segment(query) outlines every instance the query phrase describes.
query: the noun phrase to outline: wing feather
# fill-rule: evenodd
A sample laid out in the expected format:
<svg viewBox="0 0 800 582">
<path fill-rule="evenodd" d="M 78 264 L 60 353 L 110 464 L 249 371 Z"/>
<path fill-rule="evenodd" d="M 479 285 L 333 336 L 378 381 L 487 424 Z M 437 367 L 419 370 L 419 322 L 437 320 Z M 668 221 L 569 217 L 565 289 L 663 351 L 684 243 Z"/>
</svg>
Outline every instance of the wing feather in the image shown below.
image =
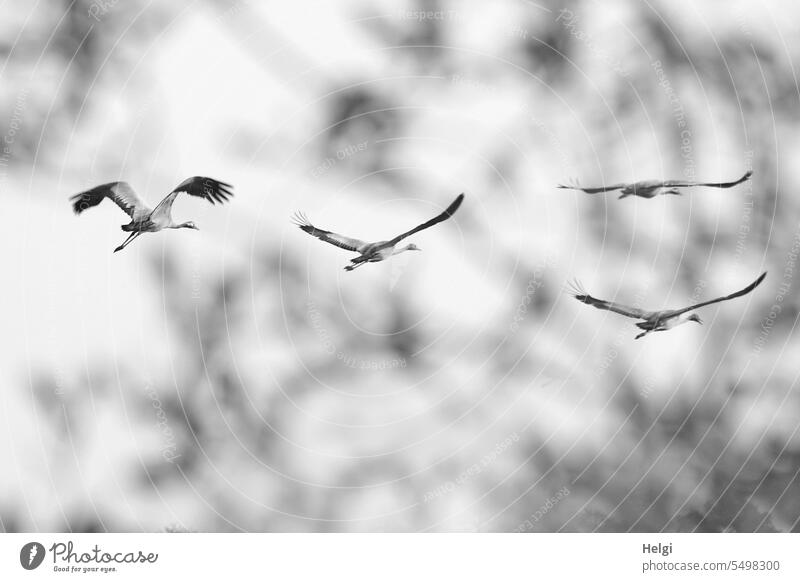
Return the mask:
<svg viewBox="0 0 800 582">
<path fill-rule="evenodd" d="M 134 221 L 138 221 L 148 216 L 153 210 L 139 197 L 127 182 L 111 182 L 77 194 L 71 197 L 74 213 L 79 214 L 89 208 L 96 206 L 105 198 L 112 200 Z"/>
<path fill-rule="evenodd" d="M 742 177 L 737 180 L 729 182 L 706 182 L 684 181 L 666 181 L 662 184 L 666 187 L 689 187 L 700 186 L 720 188 L 730 188 L 746 181 L 752 176 L 753 172 L 752 170 L 748 170 Z"/>
<path fill-rule="evenodd" d="M 203 198 L 212 204 L 225 202 L 233 195 L 230 184 L 216 180 L 212 178 L 199 176 L 195 176 L 185 180 L 174 189 L 173 192 L 184 192 L 190 195 Z"/>
<path fill-rule="evenodd" d="M 194 176 L 183 181 L 158 204 L 153 212 L 153 219 L 166 218 L 170 218 L 172 206 L 179 193 L 186 193 L 192 196 L 203 198 L 213 204 L 226 202 L 233 194 L 231 190 L 231 185 L 211 178 L 199 176 Z"/>
<path fill-rule="evenodd" d="M 652 312 L 610 301 L 595 298 L 585 292 L 580 283 L 576 280 L 571 285 L 568 292 L 579 301 L 603 310 L 607 310 L 636 319 L 646 319 L 652 315 Z"/>
<path fill-rule="evenodd" d="M 321 240 L 340 248 L 354 252 L 361 252 L 361 249 L 369 243 L 358 239 L 346 237 L 333 232 L 314 227 L 305 215 L 300 212 L 296 212 L 292 217 L 292 221 L 303 231 Z"/>
<path fill-rule="evenodd" d="M 464 198 L 464 193 L 460 193 L 447 209 L 435 217 L 424 223 L 396 237 L 388 242 L 392 245 L 395 245 L 403 239 L 416 233 L 431 227 L 451 217 L 460 206 Z"/>
<path fill-rule="evenodd" d="M 677 315 L 700 308 L 701 307 L 724 301 L 730 300 L 747 294 L 753 291 L 763 281 L 768 272 L 764 272 L 752 283 L 746 287 L 729 295 L 698 303 L 697 304 L 670 312 L 670 315 Z"/>
<path fill-rule="evenodd" d="M 603 193 L 605 192 L 617 190 L 625 187 L 628 184 L 620 183 L 608 186 L 594 187 L 582 187 L 576 183 L 574 184 L 558 184 L 557 187 L 563 189 L 568 189 L 579 190 L 589 194 Z"/>
</svg>

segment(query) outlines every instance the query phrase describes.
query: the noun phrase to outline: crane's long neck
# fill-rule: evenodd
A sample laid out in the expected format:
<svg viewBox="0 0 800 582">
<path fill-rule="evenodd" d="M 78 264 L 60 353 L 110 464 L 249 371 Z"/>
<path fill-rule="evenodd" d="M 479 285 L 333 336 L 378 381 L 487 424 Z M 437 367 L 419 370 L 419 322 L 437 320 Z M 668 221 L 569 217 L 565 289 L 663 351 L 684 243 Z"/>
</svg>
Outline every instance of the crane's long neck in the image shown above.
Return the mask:
<svg viewBox="0 0 800 582">
<path fill-rule="evenodd" d="M 666 329 L 671 329 L 678 326 L 686 323 L 691 320 L 692 313 L 687 312 L 676 316 L 672 317 L 665 320 L 662 324 Z"/>
<path fill-rule="evenodd" d="M 411 250 L 414 250 L 414 246 L 410 244 L 407 245 L 402 247 L 396 248 L 393 250 L 392 255 L 397 255 L 403 252 Z"/>
</svg>

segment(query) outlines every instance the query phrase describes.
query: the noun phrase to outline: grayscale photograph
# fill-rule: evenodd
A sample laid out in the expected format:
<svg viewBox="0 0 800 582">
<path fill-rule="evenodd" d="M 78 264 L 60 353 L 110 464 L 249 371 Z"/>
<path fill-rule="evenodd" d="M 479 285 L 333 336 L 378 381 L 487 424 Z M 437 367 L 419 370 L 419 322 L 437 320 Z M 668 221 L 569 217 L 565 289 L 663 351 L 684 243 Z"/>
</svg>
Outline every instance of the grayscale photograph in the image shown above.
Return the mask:
<svg viewBox="0 0 800 582">
<path fill-rule="evenodd" d="M 45 2 L 6 1 L 0 19 L 0 265 L 0 532 L 32 534 L 20 560 L 28 570 L 50 550 L 33 534 L 124 533 L 715 533 L 800 532 L 800 169 L 800 4 L 786 0 L 611 0 L 301 0 L 289 2 L 246 0 L 57 0 Z"/>
</svg>

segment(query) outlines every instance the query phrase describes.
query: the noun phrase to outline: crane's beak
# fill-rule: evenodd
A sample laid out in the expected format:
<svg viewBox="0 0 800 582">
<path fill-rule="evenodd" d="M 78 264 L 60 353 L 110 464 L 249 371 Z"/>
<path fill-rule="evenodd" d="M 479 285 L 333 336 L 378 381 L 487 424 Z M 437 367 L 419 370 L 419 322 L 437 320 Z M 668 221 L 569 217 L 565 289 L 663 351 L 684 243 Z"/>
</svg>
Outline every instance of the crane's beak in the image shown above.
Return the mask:
<svg viewBox="0 0 800 582">
<path fill-rule="evenodd" d="M 704 322 L 703 322 L 701 318 L 697 317 L 696 321 L 697 321 L 698 324 L 703 325 Z"/>
</svg>

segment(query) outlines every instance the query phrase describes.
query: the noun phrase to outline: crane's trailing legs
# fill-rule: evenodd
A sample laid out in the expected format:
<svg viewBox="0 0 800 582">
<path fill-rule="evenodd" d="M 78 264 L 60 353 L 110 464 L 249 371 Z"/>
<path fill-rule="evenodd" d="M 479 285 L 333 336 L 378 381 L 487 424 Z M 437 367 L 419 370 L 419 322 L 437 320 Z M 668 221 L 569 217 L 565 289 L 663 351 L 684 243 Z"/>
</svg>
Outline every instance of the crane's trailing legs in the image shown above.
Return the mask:
<svg viewBox="0 0 800 582">
<path fill-rule="evenodd" d="M 142 231 L 133 231 L 129 236 L 121 245 L 115 248 L 114 253 L 122 250 L 136 238 L 141 235 Z"/>
<path fill-rule="evenodd" d="M 368 263 L 368 260 L 358 260 L 362 258 L 360 257 L 351 260 L 351 264 L 344 267 L 344 270 L 351 271 L 357 268 L 357 267 L 362 266 Z"/>
</svg>

